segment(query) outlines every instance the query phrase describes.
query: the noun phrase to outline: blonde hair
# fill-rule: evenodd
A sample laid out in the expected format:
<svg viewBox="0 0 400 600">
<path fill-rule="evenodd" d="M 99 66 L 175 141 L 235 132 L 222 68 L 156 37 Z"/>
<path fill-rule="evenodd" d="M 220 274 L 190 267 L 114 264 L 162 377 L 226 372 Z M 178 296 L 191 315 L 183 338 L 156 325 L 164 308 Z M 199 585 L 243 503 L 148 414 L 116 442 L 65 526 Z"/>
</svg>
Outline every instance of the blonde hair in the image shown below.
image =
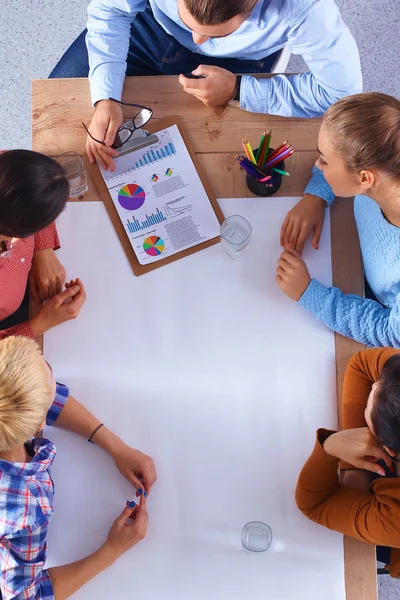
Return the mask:
<svg viewBox="0 0 400 600">
<path fill-rule="evenodd" d="M 350 172 L 357 172 L 361 170 L 375 168 L 381 170 L 394 179 L 400 180 L 400 101 L 388 95 L 376 92 L 368 92 L 345 97 L 337 102 L 328 109 L 324 117 L 323 124 L 332 135 L 332 146 L 341 156 Z"/>
<path fill-rule="evenodd" d="M 49 407 L 51 388 L 44 360 L 38 345 L 30 339 L 11 336 L 0 342 L 0 452 L 6 452 L 23 443 L 35 435 L 43 421 Z"/>
</svg>

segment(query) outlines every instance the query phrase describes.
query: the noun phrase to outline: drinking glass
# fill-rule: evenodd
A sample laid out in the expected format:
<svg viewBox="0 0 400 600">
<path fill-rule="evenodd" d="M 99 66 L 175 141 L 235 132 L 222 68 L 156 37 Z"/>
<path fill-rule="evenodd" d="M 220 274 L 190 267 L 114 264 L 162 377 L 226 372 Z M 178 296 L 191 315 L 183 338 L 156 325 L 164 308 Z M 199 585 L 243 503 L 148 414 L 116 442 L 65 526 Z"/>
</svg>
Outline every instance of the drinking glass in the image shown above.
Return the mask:
<svg viewBox="0 0 400 600">
<path fill-rule="evenodd" d="M 221 243 L 224 250 L 235 260 L 241 257 L 247 250 L 249 246 L 252 229 L 250 223 L 243 217 L 239 215 L 232 215 L 223 222 L 220 229 L 221 239 Z"/>
<path fill-rule="evenodd" d="M 82 158 L 78 153 L 71 151 L 64 153 L 57 157 L 57 161 L 64 169 L 66 177 L 69 183 L 70 193 L 71 198 L 77 197 L 88 191 L 87 179 L 86 176 L 84 162 Z"/>
</svg>

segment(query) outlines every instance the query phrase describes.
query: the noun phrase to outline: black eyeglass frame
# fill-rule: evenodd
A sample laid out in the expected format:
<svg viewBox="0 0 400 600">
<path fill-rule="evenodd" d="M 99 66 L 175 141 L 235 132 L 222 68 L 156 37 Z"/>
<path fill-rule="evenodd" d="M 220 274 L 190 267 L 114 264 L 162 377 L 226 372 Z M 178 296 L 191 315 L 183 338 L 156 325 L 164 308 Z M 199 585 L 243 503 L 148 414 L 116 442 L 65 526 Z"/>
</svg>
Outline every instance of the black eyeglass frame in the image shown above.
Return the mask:
<svg viewBox="0 0 400 600">
<path fill-rule="evenodd" d="M 111 147 L 115 149 L 121 148 L 124 144 L 128 142 L 134 132 L 140 128 L 135 125 L 134 121 L 138 116 L 142 110 L 146 110 L 150 111 L 150 115 L 147 121 L 142 124 L 141 127 L 147 124 L 151 119 L 153 114 L 153 110 L 148 106 L 141 105 L 133 103 L 129 103 L 120 101 L 113 98 L 108 99 L 112 101 L 117 103 L 121 105 L 128 106 L 136 107 L 141 109 L 132 119 L 118 128 L 116 135 L 117 138 L 119 131 L 124 130 L 128 130 L 130 133 L 129 137 L 123 142 L 119 144 L 113 143 Z M 102 145 L 106 146 L 105 142 L 97 139 L 93 137 L 85 123 L 81 122 L 87 133 L 94 141 Z"/>
</svg>

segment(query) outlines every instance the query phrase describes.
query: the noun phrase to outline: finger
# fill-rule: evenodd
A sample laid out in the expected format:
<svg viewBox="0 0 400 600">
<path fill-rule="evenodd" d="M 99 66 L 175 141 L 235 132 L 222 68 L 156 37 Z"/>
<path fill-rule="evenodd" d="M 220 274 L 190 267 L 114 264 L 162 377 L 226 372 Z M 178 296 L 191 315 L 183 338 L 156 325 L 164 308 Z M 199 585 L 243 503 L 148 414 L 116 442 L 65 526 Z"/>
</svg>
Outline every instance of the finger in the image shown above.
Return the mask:
<svg viewBox="0 0 400 600">
<path fill-rule="evenodd" d="M 57 294 L 57 279 L 54 277 L 51 281 L 50 279 L 47 289 L 47 298 L 51 298 Z M 58 291 L 61 292 L 61 289 Z"/>
<path fill-rule="evenodd" d="M 99 146 L 92 142 L 90 144 L 92 149 L 93 155 L 95 159 L 100 165 L 103 169 L 107 170 L 107 163 L 103 157 L 99 150 Z"/>
<path fill-rule="evenodd" d="M 206 77 L 207 75 L 211 74 L 212 70 L 205 65 L 199 65 L 192 73 L 193 75 L 200 76 L 202 75 Z"/>
<path fill-rule="evenodd" d="M 373 446 L 369 451 L 368 449 L 368 454 L 374 459 L 379 460 L 383 460 L 388 467 L 390 468 L 392 465 L 392 458 L 386 454 L 384 450 L 383 449 L 376 446 Z"/>
<path fill-rule="evenodd" d="M 289 215 L 286 215 L 285 219 L 281 227 L 280 236 L 280 244 L 283 248 L 284 244 L 284 241 L 286 229 L 288 225 L 290 219 Z"/>
<path fill-rule="evenodd" d="M 288 246 L 291 250 L 296 248 L 298 238 L 301 231 L 301 226 L 297 223 L 295 223 L 293 227 L 291 235 L 289 239 Z"/>
<path fill-rule="evenodd" d="M 131 500 L 129 503 L 127 502 L 125 507 L 121 514 L 117 518 L 114 523 L 121 528 L 125 526 L 126 525 L 126 521 L 130 518 L 133 511 L 132 502 Z"/>
<path fill-rule="evenodd" d="M 92 151 L 91 146 L 91 140 L 90 136 L 87 136 L 86 145 L 86 152 L 90 163 L 93 164 L 95 163 L 95 157 Z"/>
<path fill-rule="evenodd" d="M 287 261 L 282 258 L 278 259 L 278 265 L 284 272 L 288 271 L 288 267 L 290 267 L 290 265 Z"/>
<path fill-rule="evenodd" d="M 319 245 L 321 234 L 323 227 L 323 220 L 321 220 L 316 226 L 313 231 L 312 242 L 313 247 L 317 250 L 319 249 Z"/>
<path fill-rule="evenodd" d="M 183 76 L 185 75 L 181 75 L 180 74 L 179 79 L 185 90 L 185 91 L 194 90 L 198 90 L 202 89 L 202 84 L 204 87 L 204 81 L 200 79 L 194 79 Z"/>
<path fill-rule="evenodd" d="M 39 284 L 38 285 L 39 294 L 41 301 L 46 300 L 50 298 L 50 288 L 50 282 L 46 281 L 45 283 Z"/>
<path fill-rule="evenodd" d="M 32 277 L 30 284 L 30 291 L 31 295 L 36 303 L 41 305 L 41 301 L 39 293 L 38 287 L 35 280 Z"/>
<path fill-rule="evenodd" d="M 72 298 L 78 294 L 80 289 L 78 285 L 74 285 L 65 290 L 56 296 L 54 297 L 56 298 L 59 305 L 63 304 L 68 299 Z"/>
<path fill-rule="evenodd" d="M 119 124 L 112 118 L 111 118 L 108 125 L 106 132 L 105 140 L 105 144 L 109 147 L 114 143 L 116 134 L 119 127 Z"/>
<path fill-rule="evenodd" d="M 62 269 L 58 275 L 57 277 L 57 293 L 61 292 L 62 290 L 62 288 L 66 280 L 66 273 L 65 269 Z M 60 285 L 60 289 L 58 289 L 58 288 Z"/>
<path fill-rule="evenodd" d="M 385 476 L 385 472 L 383 468 L 378 464 L 374 462 L 365 459 L 363 460 L 360 459 L 355 466 L 356 466 L 362 469 L 367 470 L 371 472 L 376 473 L 382 476 Z"/>
<path fill-rule="evenodd" d="M 284 268 L 288 265 L 293 265 L 295 262 L 294 257 L 286 250 L 283 252 L 282 253 L 280 258 L 278 261 L 279 264 L 279 260 L 282 260 L 284 262 L 280 265 Z M 286 264 L 286 265 L 284 264 L 285 262 Z"/>
<path fill-rule="evenodd" d="M 143 494 L 140 499 L 139 505 L 138 508 L 137 516 L 140 517 L 146 514 L 147 499 Z"/>
<path fill-rule="evenodd" d="M 294 248 L 290 247 L 289 246 L 281 256 L 285 255 L 284 258 L 292 265 L 300 262 L 304 262 L 301 256 Z"/>
<path fill-rule="evenodd" d="M 295 249 L 298 254 L 301 255 L 303 251 L 309 232 L 308 229 L 303 227 L 300 232 Z"/>
<path fill-rule="evenodd" d="M 185 92 L 196 97 L 197 98 L 202 100 L 206 97 L 207 93 L 205 90 L 185 86 L 184 89 Z M 199 81 L 197 80 L 189 80 L 192 81 Z"/>
<path fill-rule="evenodd" d="M 276 274 L 280 276 L 282 280 L 283 282 L 286 275 L 287 276 L 286 272 L 285 271 L 282 267 L 278 266 L 276 269 Z"/>
<path fill-rule="evenodd" d="M 275 280 L 279 287 L 284 283 L 282 277 L 280 275 L 276 275 Z"/>
<path fill-rule="evenodd" d="M 283 246 L 286 248 L 289 243 L 290 238 L 293 228 L 294 224 L 292 219 L 291 218 L 286 228 L 284 235 L 284 241 Z"/>
</svg>

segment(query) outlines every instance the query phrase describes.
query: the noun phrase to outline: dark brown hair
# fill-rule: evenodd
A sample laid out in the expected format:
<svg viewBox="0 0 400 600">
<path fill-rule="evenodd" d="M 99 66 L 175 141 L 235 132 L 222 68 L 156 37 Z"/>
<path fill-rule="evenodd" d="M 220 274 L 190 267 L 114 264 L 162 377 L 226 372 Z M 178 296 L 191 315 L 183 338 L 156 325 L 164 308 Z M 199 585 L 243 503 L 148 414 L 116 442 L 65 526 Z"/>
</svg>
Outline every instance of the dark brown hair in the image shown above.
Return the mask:
<svg viewBox="0 0 400 600">
<path fill-rule="evenodd" d="M 0 234 L 9 237 L 23 238 L 31 235 L 46 227 L 56 219 L 65 207 L 69 194 L 69 185 L 62 166 L 54 160 L 42 154 L 27 150 L 11 150 L 0 155 Z"/>
<path fill-rule="evenodd" d="M 199 25 L 208 26 L 217 25 L 225 23 L 234 17 L 242 14 L 247 16 L 251 13 L 258 1 L 259 0 L 184 0 L 186 7 Z"/>
<path fill-rule="evenodd" d="M 337 102 L 328 109 L 324 117 L 324 125 L 332 134 L 332 143 L 334 148 L 340 155 L 345 162 L 350 172 L 357 172 L 361 170 L 375 168 L 381 170 L 394 179 L 400 180 L 400 101 L 395 98 L 385 94 L 374 92 L 368 92 L 345 97 Z"/>
<path fill-rule="evenodd" d="M 374 432 L 378 442 L 382 446 L 386 446 L 397 453 L 400 453 L 400 353 L 389 358 L 384 365 L 378 381 L 371 413 L 371 420 Z"/>
</svg>

